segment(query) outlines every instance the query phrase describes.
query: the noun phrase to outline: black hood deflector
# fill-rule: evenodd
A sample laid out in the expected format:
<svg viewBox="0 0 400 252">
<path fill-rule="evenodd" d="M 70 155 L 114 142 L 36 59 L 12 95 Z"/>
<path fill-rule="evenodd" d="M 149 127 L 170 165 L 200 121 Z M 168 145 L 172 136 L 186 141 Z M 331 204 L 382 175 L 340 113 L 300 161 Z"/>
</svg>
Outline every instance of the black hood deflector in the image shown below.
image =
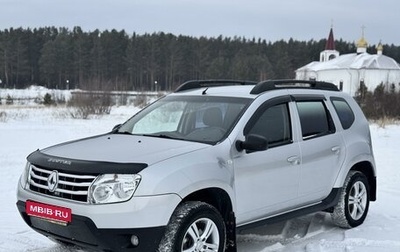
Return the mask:
<svg viewBox="0 0 400 252">
<path fill-rule="evenodd" d="M 53 156 L 42 153 L 39 149 L 29 155 L 27 159 L 30 163 L 36 166 L 60 171 L 71 172 L 78 174 L 90 174 L 94 175 L 103 174 L 111 174 L 115 173 L 120 174 L 136 174 L 145 169 L 148 165 L 144 163 L 121 163 L 101 161 L 93 161 L 79 160 Z"/>
</svg>

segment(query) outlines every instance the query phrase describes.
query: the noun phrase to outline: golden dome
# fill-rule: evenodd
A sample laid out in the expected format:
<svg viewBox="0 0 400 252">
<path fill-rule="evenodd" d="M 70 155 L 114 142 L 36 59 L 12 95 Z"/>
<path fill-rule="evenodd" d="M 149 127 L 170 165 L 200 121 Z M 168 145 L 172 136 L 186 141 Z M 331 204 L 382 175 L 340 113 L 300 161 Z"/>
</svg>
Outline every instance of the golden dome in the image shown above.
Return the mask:
<svg viewBox="0 0 400 252">
<path fill-rule="evenodd" d="M 356 42 L 356 47 L 359 48 L 365 48 L 365 50 L 368 46 L 368 43 L 364 37 L 364 34 L 365 26 L 360 27 L 362 28 L 362 35 L 360 40 L 358 40 L 357 44 Z"/>
<path fill-rule="evenodd" d="M 367 48 L 368 44 L 368 43 L 363 36 L 356 44 L 357 48 Z"/>
<path fill-rule="evenodd" d="M 376 47 L 377 51 L 383 51 L 383 46 L 381 42 L 379 42 L 379 43 Z"/>
</svg>

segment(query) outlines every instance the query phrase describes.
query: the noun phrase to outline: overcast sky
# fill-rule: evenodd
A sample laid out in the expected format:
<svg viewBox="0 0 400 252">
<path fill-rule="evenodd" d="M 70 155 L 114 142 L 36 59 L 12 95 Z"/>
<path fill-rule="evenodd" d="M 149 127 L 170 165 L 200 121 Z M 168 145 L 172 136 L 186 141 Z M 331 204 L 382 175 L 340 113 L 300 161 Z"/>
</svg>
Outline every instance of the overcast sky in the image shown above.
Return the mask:
<svg viewBox="0 0 400 252">
<path fill-rule="evenodd" d="M 0 30 L 12 27 L 35 28 L 49 26 L 73 28 L 78 25 L 85 31 L 112 29 L 125 30 L 129 36 L 134 32 L 140 34 L 158 32 L 164 32 L 179 35 L 216 37 L 220 35 L 227 37 L 236 36 L 250 38 L 261 38 L 272 42 L 282 39 L 287 40 L 291 38 L 298 40 L 319 40 L 327 37 L 332 24 L 335 38 L 351 42 L 357 41 L 361 37 L 363 25 L 366 39 L 370 45 L 375 45 L 381 40 L 383 44 L 391 44 L 400 45 L 400 0 L 394 0 L 223 0 L 0 0 Z"/>
</svg>

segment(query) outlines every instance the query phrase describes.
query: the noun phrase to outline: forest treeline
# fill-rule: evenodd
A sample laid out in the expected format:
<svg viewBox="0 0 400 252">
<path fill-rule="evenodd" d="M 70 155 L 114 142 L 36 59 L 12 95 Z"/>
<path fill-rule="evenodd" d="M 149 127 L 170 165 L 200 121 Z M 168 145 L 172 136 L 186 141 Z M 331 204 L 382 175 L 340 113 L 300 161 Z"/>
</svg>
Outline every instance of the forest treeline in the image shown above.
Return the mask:
<svg viewBox="0 0 400 252">
<path fill-rule="evenodd" d="M 77 26 L 71 30 L 67 28 L 45 27 L 36 29 L 12 28 L 0 31 L 0 87 L 11 88 L 24 88 L 33 84 L 59 89 L 78 88 L 93 90 L 132 90 L 136 91 L 159 90 L 172 90 L 185 81 L 193 79 L 223 78 L 228 79 L 264 80 L 274 78 L 294 78 L 294 70 L 312 61 L 318 60 L 320 52 L 324 50 L 326 39 L 305 41 L 283 40 L 273 42 L 262 39 L 238 37 L 193 37 L 160 32 L 151 34 L 128 34 L 123 30 L 98 30 L 86 32 Z M 354 43 L 341 40 L 336 40 L 336 49 L 342 54 L 356 52 Z M 384 54 L 400 62 L 400 46 L 384 45 Z M 375 53 L 375 49 L 372 45 L 367 52 Z"/>
</svg>

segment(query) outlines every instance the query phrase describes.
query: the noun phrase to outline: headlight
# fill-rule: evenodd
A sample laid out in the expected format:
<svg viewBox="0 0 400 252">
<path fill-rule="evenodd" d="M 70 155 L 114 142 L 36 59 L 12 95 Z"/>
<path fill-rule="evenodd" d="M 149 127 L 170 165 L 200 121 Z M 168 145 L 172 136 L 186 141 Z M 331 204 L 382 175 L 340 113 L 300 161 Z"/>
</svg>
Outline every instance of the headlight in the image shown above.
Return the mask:
<svg viewBox="0 0 400 252">
<path fill-rule="evenodd" d="M 133 195 L 135 191 L 141 180 L 141 176 L 136 174 L 105 174 L 97 177 L 90 187 L 89 190 L 89 203 L 94 204 L 105 204 L 110 203 L 121 202 L 129 200 Z"/>
<path fill-rule="evenodd" d="M 20 182 L 21 185 L 24 189 L 26 186 L 28 181 L 30 169 L 30 165 L 32 165 L 28 162 L 27 162 L 22 174 L 21 173 Z"/>
</svg>

